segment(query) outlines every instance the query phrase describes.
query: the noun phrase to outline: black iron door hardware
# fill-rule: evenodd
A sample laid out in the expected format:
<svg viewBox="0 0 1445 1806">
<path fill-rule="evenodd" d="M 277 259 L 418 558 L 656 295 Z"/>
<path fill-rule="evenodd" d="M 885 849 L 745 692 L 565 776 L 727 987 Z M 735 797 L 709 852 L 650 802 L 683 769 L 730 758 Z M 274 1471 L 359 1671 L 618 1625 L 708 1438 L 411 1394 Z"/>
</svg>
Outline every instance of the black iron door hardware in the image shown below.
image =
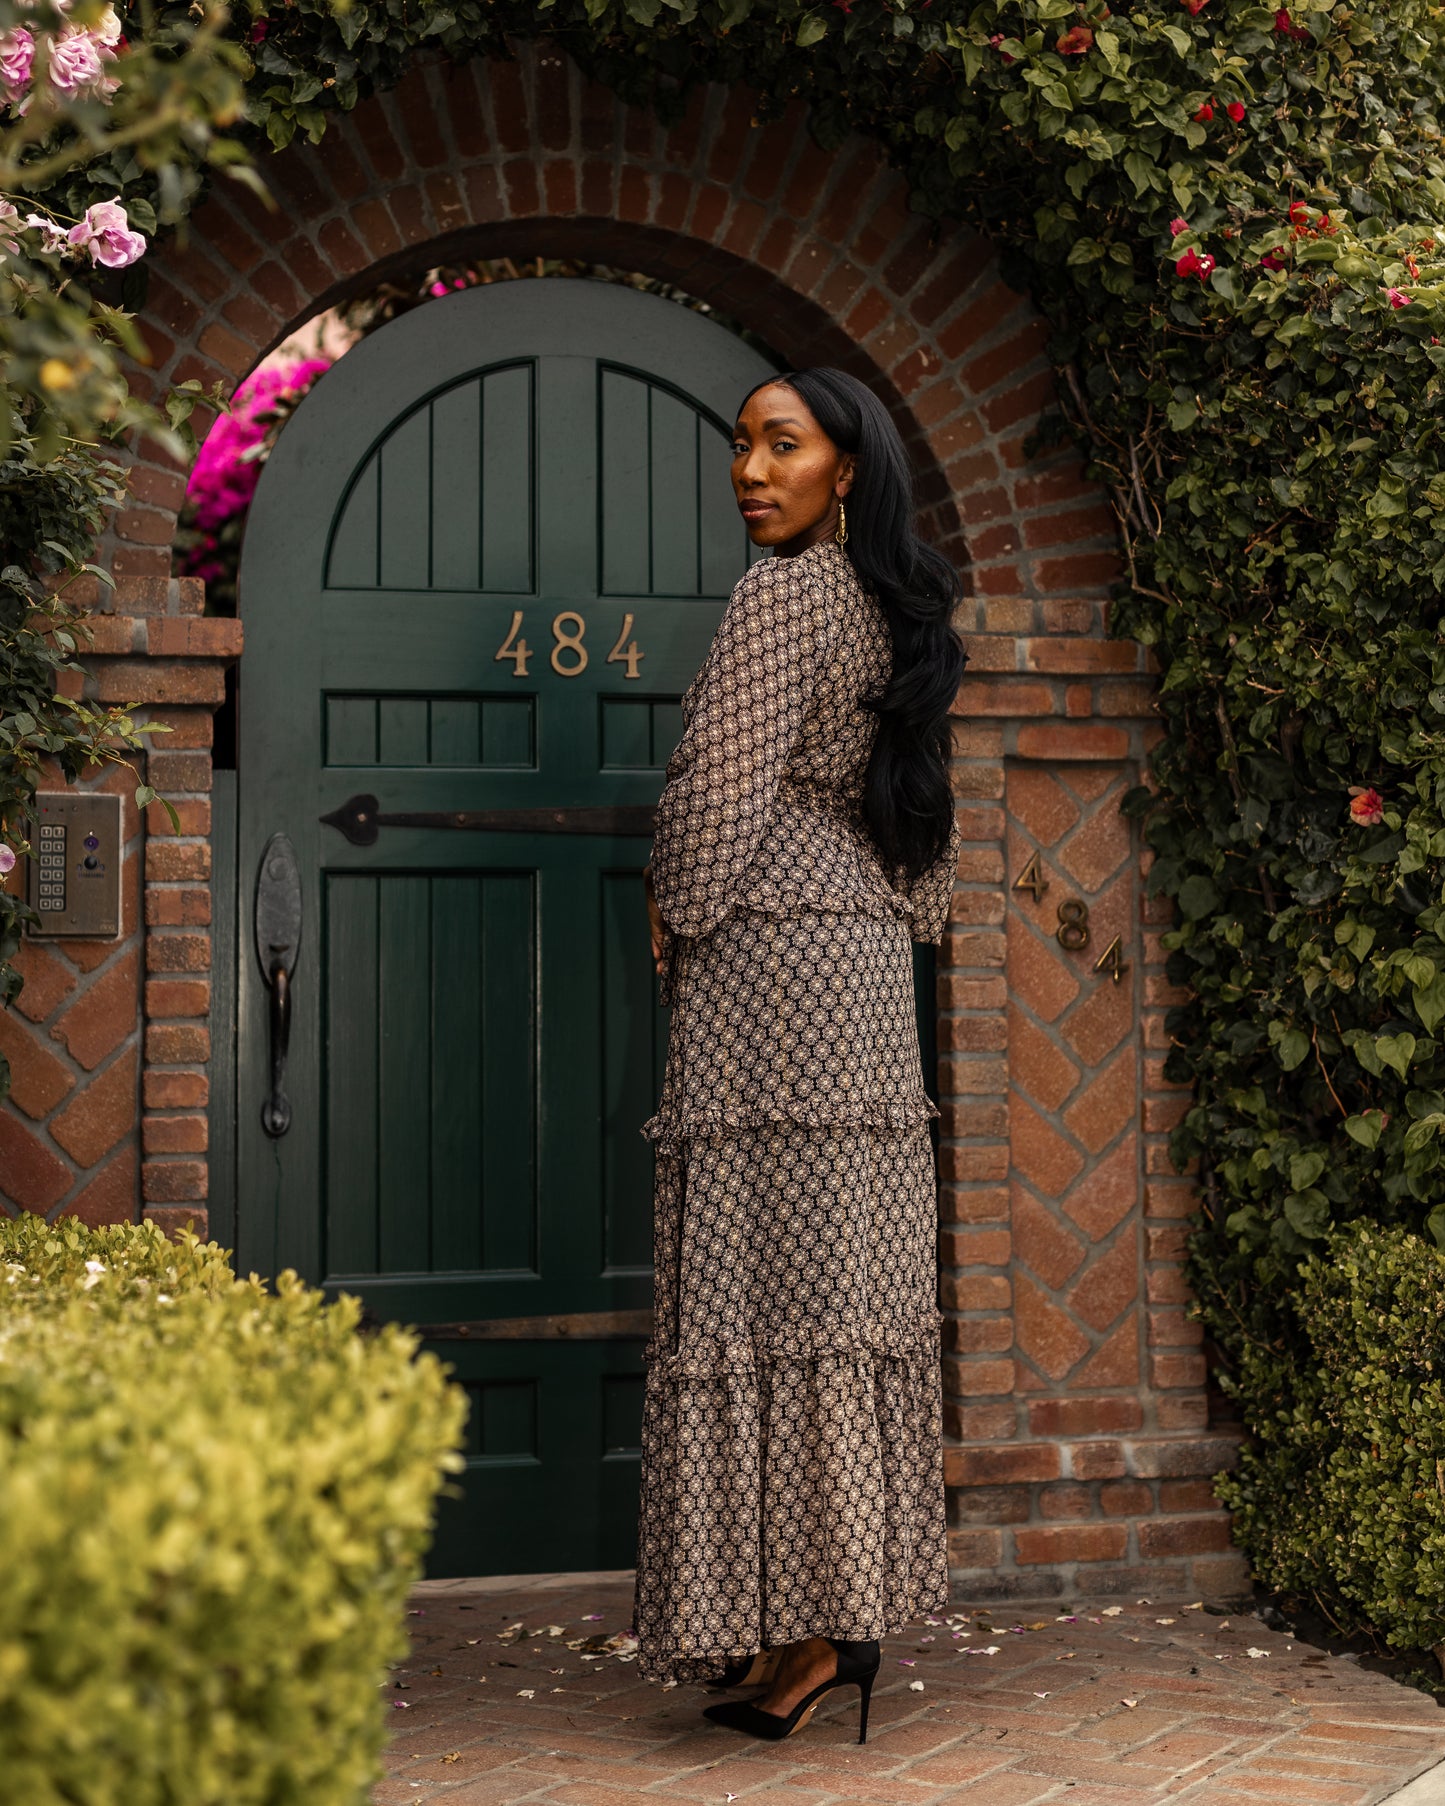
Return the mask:
<svg viewBox="0 0 1445 1806">
<path fill-rule="evenodd" d="M 273 1139 L 285 1135 L 291 1124 L 292 1110 L 284 1089 L 292 1009 L 292 986 L 302 930 L 302 895 L 299 866 L 293 845 L 284 833 L 276 833 L 265 845 L 258 872 L 254 908 L 255 950 L 269 994 L 269 1019 L 270 1083 L 261 1113 L 262 1127 Z"/>
<path fill-rule="evenodd" d="M 340 831 L 354 846 L 373 846 L 382 827 L 410 827 L 449 830 L 644 836 L 653 834 L 655 813 L 653 805 L 618 805 L 504 808 L 490 810 L 382 812 L 376 796 L 359 793 L 336 810 L 319 818 L 322 823 Z"/>
</svg>

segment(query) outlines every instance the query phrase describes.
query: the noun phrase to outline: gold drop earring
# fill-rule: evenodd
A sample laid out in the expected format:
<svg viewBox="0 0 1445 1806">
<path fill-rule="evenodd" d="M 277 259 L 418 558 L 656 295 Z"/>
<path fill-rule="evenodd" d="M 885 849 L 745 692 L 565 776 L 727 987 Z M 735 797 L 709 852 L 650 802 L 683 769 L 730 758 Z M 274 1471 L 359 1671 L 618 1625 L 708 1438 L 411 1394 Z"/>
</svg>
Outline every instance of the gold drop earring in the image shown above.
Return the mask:
<svg viewBox="0 0 1445 1806">
<path fill-rule="evenodd" d="M 848 535 L 845 504 L 840 496 L 839 501 L 839 519 L 835 534 L 835 542 L 840 546 L 846 545 Z"/>
</svg>

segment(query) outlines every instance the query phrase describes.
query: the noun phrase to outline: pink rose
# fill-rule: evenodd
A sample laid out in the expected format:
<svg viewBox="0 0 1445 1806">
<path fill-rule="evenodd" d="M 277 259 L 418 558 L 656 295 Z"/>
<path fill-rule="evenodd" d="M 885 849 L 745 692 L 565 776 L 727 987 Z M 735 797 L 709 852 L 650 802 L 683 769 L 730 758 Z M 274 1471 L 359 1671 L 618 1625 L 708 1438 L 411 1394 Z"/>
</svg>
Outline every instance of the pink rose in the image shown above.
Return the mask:
<svg viewBox="0 0 1445 1806">
<path fill-rule="evenodd" d="M 142 235 L 131 230 L 125 209 L 119 202 L 106 201 L 92 204 L 83 218 L 67 235 L 67 242 L 76 249 L 87 251 L 93 262 L 111 268 L 123 268 L 135 262 L 145 253 L 148 243 Z"/>
<path fill-rule="evenodd" d="M 1399 288 L 1391 287 L 1384 290 L 1392 308 L 1399 309 L 1412 304 L 1412 298 Z"/>
<path fill-rule="evenodd" d="M 62 92 L 71 95 L 99 83 L 104 73 L 100 42 L 96 34 L 77 28 L 71 28 L 53 42 L 50 55 L 49 76 L 51 84 Z"/>
<path fill-rule="evenodd" d="M 34 38 L 30 31 L 22 26 L 0 36 L 0 90 L 8 104 L 14 105 L 22 99 L 31 82 L 34 57 Z"/>
<path fill-rule="evenodd" d="M 13 849 L 7 845 L 0 843 L 0 877 L 8 875 L 14 868 L 16 864 L 16 855 Z"/>
<path fill-rule="evenodd" d="M 49 217 L 31 213 L 20 223 L 27 229 L 35 230 L 41 233 L 41 249 L 46 252 L 56 252 L 65 249 L 68 242 L 66 229 Z"/>
<path fill-rule="evenodd" d="M 1349 793 L 1352 799 L 1349 805 L 1350 818 L 1356 825 L 1371 826 L 1378 824 L 1383 818 L 1383 799 L 1374 788 L 1351 787 Z"/>
</svg>

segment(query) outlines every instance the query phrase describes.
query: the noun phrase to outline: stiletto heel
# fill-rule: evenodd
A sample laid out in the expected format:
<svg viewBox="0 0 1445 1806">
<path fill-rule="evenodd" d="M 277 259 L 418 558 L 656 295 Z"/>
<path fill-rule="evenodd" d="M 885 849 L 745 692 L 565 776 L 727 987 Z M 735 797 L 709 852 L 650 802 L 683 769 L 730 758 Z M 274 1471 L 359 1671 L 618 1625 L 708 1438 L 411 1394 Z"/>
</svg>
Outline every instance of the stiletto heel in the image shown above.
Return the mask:
<svg viewBox="0 0 1445 1806">
<path fill-rule="evenodd" d="M 705 1708 L 704 1715 L 715 1722 L 766 1740 L 782 1740 L 805 1726 L 826 1694 L 840 1687 L 858 1685 L 861 1697 L 860 1744 L 866 1740 L 868 1708 L 873 1683 L 880 1669 L 881 1653 L 877 1641 L 855 1642 L 828 1638 L 838 1655 L 836 1674 L 807 1693 L 786 1716 L 767 1711 L 750 1701 L 732 1701 Z"/>
<path fill-rule="evenodd" d="M 876 1668 L 859 1682 L 861 1698 L 860 1719 L 860 1733 L 858 1741 L 860 1745 L 866 1743 L 870 1701 L 872 1688 L 877 1672 Z"/>
</svg>

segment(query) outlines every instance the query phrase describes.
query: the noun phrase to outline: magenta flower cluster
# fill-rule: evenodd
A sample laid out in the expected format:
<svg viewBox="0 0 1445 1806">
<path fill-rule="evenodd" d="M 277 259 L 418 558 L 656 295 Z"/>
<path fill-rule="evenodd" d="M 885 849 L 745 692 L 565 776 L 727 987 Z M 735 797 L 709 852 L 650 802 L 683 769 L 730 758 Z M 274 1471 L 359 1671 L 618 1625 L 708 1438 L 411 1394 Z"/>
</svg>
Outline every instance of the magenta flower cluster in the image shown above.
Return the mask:
<svg viewBox="0 0 1445 1806">
<path fill-rule="evenodd" d="M 330 366 L 328 358 L 312 358 L 285 365 L 262 366 L 240 384 L 233 397 L 232 410 L 218 418 L 202 446 L 187 485 L 187 501 L 204 541 L 189 563 L 190 573 L 214 581 L 225 569 L 212 555 L 221 529 L 250 507 L 264 461 L 251 453 L 261 446 L 272 424 L 277 404 L 297 402 Z"/>
</svg>

